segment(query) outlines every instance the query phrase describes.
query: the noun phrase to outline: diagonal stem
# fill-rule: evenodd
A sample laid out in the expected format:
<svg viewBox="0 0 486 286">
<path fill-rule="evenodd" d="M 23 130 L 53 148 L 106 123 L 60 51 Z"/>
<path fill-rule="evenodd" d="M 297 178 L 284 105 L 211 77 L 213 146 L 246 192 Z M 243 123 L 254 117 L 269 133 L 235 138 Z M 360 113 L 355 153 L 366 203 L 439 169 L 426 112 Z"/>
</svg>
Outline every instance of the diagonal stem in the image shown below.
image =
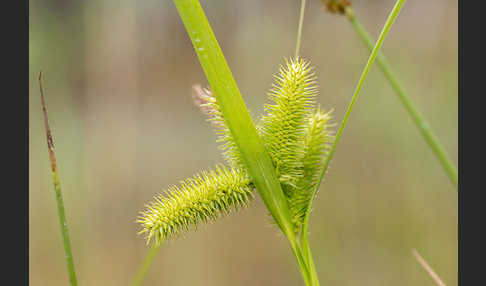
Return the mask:
<svg viewBox="0 0 486 286">
<path fill-rule="evenodd" d="M 244 164 L 267 208 L 281 230 L 289 237 L 294 236 L 289 207 L 277 177 L 276 172 L 270 157 L 257 131 L 229 67 L 214 34 L 206 16 L 198 0 L 173 0 L 193 45 L 196 53 L 217 101 L 221 108 L 222 114 L 240 153 Z"/>
<path fill-rule="evenodd" d="M 283 192 L 271 159 L 255 127 L 227 63 L 206 16 L 198 0 L 173 0 L 191 41 L 217 101 L 220 106 L 225 122 L 228 127 L 240 153 L 244 164 L 267 208 L 277 224 L 289 241 L 298 263 L 305 282 L 309 285 L 307 265 L 304 260 L 299 246 L 297 242 L 293 228 L 289 206 Z"/>
<path fill-rule="evenodd" d="M 420 255 L 416 249 L 412 249 L 412 253 L 416 259 L 420 264 L 427 272 L 438 286 L 446 286 L 446 285 L 435 272 L 430 266 L 424 258 Z"/>
<path fill-rule="evenodd" d="M 42 72 L 40 72 L 38 77 L 40 91 L 42 108 L 44 119 L 44 123 L 46 134 L 49 156 L 54 184 L 55 195 L 56 195 L 57 208 L 60 225 L 64 248 L 70 283 L 72 286 L 76 286 L 77 283 L 71 247 L 64 206 L 61 189 L 56 160 L 53 141 L 48 119 L 45 101 L 42 84 Z"/>
<path fill-rule="evenodd" d="M 379 52 L 376 58 L 377 63 L 407 111 L 412 118 L 415 124 L 420 131 L 425 140 L 436 156 L 447 175 L 458 191 L 458 173 L 457 169 L 449 158 L 444 148 L 423 116 L 418 110 L 411 99 L 407 94 L 396 76 L 387 60 L 382 52 Z M 372 38 L 356 17 L 352 8 L 349 5 L 345 10 L 345 14 L 351 23 L 356 32 L 365 45 L 371 50 L 373 47 L 373 43 Z"/>
<path fill-rule="evenodd" d="M 144 258 L 144 259 L 137 272 L 133 281 L 131 285 L 134 286 L 140 286 L 145 278 L 152 263 L 161 246 L 161 243 L 160 245 L 156 245 L 154 244 L 149 250 Z"/>
<path fill-rule="evenodd" d="M 309 216 L 312 204 L 313 201 L 328 167 L 340 138 L 349 118 L 354 105 L 371 66 L 377 56 L 378 52 L 382 45 L 385 38 L 398 14 L 406 0 L 397 0 L 394 7 L 390 13 L 387 20 L 375 45 L 366 64 L 356 87 L 353 95 L 337 133 L 335 139 L 325 160 L 323 168 L 321 172 L 319 180 L 313 191 L 312 198 L 307 208 L 304 220 L 302 232 L 302 244 L 305 255 L 310 255 L 310 247 L 308 241 L 308 226 Z"/>
</svg>

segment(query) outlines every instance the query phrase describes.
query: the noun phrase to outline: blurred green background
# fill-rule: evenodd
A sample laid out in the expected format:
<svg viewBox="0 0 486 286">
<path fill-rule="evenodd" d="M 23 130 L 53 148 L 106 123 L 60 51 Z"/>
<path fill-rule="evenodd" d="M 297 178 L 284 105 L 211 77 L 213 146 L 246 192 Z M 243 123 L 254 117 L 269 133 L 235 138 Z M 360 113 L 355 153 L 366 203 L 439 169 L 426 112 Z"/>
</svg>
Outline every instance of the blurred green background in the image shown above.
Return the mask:
<svg viewBox="0 0 486 286">
<path fill-rule="evenodd" d="M 68 281 L 44 134 L 37 80 L 38 70 L 43 69 L 45 92 L 60 174 L 79 285 L 129 285 L 147 249 L 134 221 L 145 203 L 168 186 L 222 161 L 213 130 L 191 100 L 191 86 L 195 83 L 208 84 L 172 0 L 92 0 L 88 1 L 30 0 L 29 5 L 30 96 L 29 265 L 31 285 L 67 285 Z M 410 250 L 415 247 L 448 285 L 457 285 L 457 193 L 378 68 L 373 65 L 314 205 L 310 225 L 310 239 L 322 285 L 435 285 L 413 257 Z M 164 244 L 147 277 L 145 285 L 303 285 L 295 260 L 286 240 L 270 222 L 261 199 L 257 198 L 250 207 Z M 456 165 L 458 153 L 457 0 L 452 0 L 407 1 L 382 48 L 410 95 L 436 132 Z M 284 57 L 294 55 L 300 2 L 293 0 L 260 0 L 230 1 L 206 0 L 201 1 L 244 98 L 253 115 L 261 114 L 272 79 Z M 325 109 L 334 109 L 335 124 L 341 120 L 369 54 L 345 17 L 326 13 L 319 0 L 309 0 L 304 23 L 302 54 L 315 68 L 320 88 L 318 103 Z M 390 0 L 354 1 L 355 12 L 374 37 L 378 35 L 395 1 Z"/>
</svg>

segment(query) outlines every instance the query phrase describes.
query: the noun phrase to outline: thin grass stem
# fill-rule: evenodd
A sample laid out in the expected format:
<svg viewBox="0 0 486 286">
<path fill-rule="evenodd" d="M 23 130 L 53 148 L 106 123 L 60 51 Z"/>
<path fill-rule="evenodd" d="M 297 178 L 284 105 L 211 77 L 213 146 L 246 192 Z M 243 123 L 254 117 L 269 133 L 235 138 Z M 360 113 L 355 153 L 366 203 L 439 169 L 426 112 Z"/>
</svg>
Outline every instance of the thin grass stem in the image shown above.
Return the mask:
<svg viewBox="0 0 486 286">
<path fill-rule="evenodd" d="M 458 173 L 457 169 L 447 155 L 446 151 L 421 113 L 420 113 L 411 99 L 407 94 L 391 67 L 383 53 L 381 51 L 377 53 L 376 62 L 382 71 L 407 111 L 412 118 L 415 124 L 420 131 L 425 140 L 436 156 L 451 182 L 455 185 L 456 192 L 458 190 Z M 345 10 L 345 14 L 351 23 L 355 31 L 366 46 L 371 50 L 373 47 L 373 42 L 372 38 L 357 18 L 352 8 L 349 5 Z"/>
<path fill-rule="evenodd" d="M 307 262 L 308 268 L 309 268 L 309 272 L 311 284 L 313 286 L 319 286 L 320 284 L 312 254 L 312 253 L 309 245 L 307 241 L 304 248 L 304 243 L 302 243 L 302 250 L 304 258 Z"/>
<path fill-rule="evenodd" d="M 416 249 L 412 249 L 412 253 L 416 259 L 419 263 L 427 272 L 438 286 L 446 286 L 446 285 L 435 272 L 430 266 L 424 258 L 420 255 Z"/>
<path fill-rule="evenodd" d="M 259 194 L 276 223 L 289 241 L 298 263 L 305 282 L 308 284 L 309 278 L 308 269 L 296 240 L 289 207 L 270 157 L 257 131 L 224 56 L 206 16 L 198 0 L 173 0 L 190 38 L 214 95 L 221 109 L 225 122 L 228 127 L 240 153 L 244 164 Z"/>
<path fill-rule="evenodd" d="M 296 43 L 296 47 L 295 56 L 296 60 L 299 57 L 300 53 L 301 40 L 302 36 L 303 24 L 305 10 L 306 0 L 301 0 L 300 16 L 299 18 L 298 31 Z"/>
<path fill-rule="evenodd" d="M 137 272 L 133 281 L 131 285 L 134 286 L 140 286 L 145 278 L 148 271 L 153 262 L 155 257 L 159 250 L 162 244 L 158 245 L 154 244 L 149 250 L 144 258 L 144 259 Z"/>
<path fill-rule="evenodd" d="M 270 157 L 257 131 L 228 65 L 204 12 L 198 0 L 174 0 L 175 5 L 184 24 L 215 97 L 221 108 L 222 114 L 241 155 L 244 164 L 256 188 L 277 224 L 287 236 L 294 236 L 289 207 L 277 177 L 276 172 Z"/>
<path fill-rule="evenodd" d="M 71 246 L 65 212 L 57 166 L 52 135 L 49 124 L 48 119 L 44 95 L 42 83 L 42 71 L 41 71 L 38 78 L 40 91 L 42 108 L 46 133 L 47 143 L 51 168 L 54 184 L 54 189 L 56 197 L 57 209 L 64 248 L 70 283 L 73 286 L 77 285 L 75 270 L 71 248 Z"/>
<path fill-rule="evenodd" d="M 319 286 L 319 284 L 314 284 L 311 272 L 309 272 L 307 259 L 303 256 L 302 250 L 299 246 L 295 237 L 295 236 L 292 238 L 287 237 L 291 245 L 291 247 L 298 263 L 299 268 L 303 277 L 304 281 L 307 286 Z"/>
<path fill-rule="evenodd" d="M 317 273 L 313 259 L 310 249 L 307 251 L 302 252 L 302 258 L 305 262 L 307 264 L 309 279 L 308 283 L 313 286 L 318 286 L 320 285 Z M 298 30 L 296 42 L 295 58 L 297 59 L 300 55 L 300 51 L 301 43 L 302 36 L 303 24 L 305 13 L 306 0 L 301 0 L 300 15 L 299 17 Z M 301 251 L 300 247 L 298 251 Z M 299 259 L 296 254 L 297 259 Z"/>
<path fill-rule="evenodd" d="M 310 212 L 313 200 L 314 200 L 323 178 L 326 172 L 340 138 L 349 118 L 360 91 L 372 64 L 377 56 L 379 50 L 393 23 L 406 0 L 397 0 L 392 10 L 389 15 L 387 20 L 373 49 L 366 64 L 356 87 L 353 95 L 337 133 L 335 139 L 325 160 L 323 168 L 321 172 L 319 180 L 314 190 L 313 191 L 312 198 L 308 206 L 304 220 L 302 232 L 302 246 L 304 253 L 310 253 L 310 247 L 308 241 L 308 224 Z"/>
</svg>

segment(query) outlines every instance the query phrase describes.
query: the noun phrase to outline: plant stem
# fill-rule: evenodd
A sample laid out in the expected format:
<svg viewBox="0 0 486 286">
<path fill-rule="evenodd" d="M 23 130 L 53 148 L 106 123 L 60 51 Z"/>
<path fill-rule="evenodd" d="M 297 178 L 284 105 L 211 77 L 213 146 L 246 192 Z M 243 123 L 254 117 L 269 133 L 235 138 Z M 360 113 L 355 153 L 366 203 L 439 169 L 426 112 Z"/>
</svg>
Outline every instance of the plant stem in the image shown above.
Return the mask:
<svg viewBox="0 0 486 286">
<path fill-rule="evenodd" d="M 301 249 L 298 244 L 296 239 L 295 236 L 292 238 L 287 237 L 292 249 L 298 263 L 299 269 L 300 270 L 303 277 L 304 281 L 307 286 L 318 286 L 318 284 L 313 284 L 311 274 L 308 269 L 308 264 L 307 260 L 304 256 Z"/>
<path fill-rule="evenodd" d="M 38 78 L 40 90 L 42 108 L 44 119 L 44 124 L 46 132 L 47 143 L 51 167 L 52 174 L 54 183 L 54 187 L 56 198 L 58 215 L 59 219 L 64 248 L 70 283 L 73 286 L 77 285 L 72 253 L 67 223 L 65 213 L 61 189 L 56 160 L 52 135 L 49 124 L 48 119 L 45 101 L 42 84 L 42 72 L 40 72 Z"/>
<path fill-rule="evenodd" d="M 226 123 L 242 156 L 243 161 L 253 181 L 265 204 L 278 225 L 286 235 L 293 236 L 293 227 L 290 212 L 287 201 L 283 193 L 272 162 L 255 127 L 227 63 L 212 30 L 204 12 L 198 0 L 173 0 L 184 24 L 217 101 L 220 106 Z"/>
<path fill-rule="evenodd" d="M 384 54 L 380 51 L 376 57 L 376 61 L 407 111 L 412 118 L 415 124 L 422 134 L 425 140 L 436 156 L 451 181 L 455 186 L 458 192 L 458 174 L 457 169 L 448 157 L 444 148 L 423 116 L 417 109 L 410 97 L 407 94 L 393 71 Z M 365 45 L 371 50 L 373 47 L 373 43 L 372 38 L 356 17 L 352 8 L 348 6 L 345 11 L 345 14 L 351 23 L 356 32 Z"/>
<path fill-rule="evenodd" d="M 300 51 L 301 42 L 303 25 L 304 15 L 305 10 L 306 0 L 301 0 L 301 5 L 299 21 L 298 28 L 298 32 L 297 36 L 296 45 L 295 58 L 297 59 L 299 55 Z"/>
<path fill-rule="evenodd" d="M 336 147 L 340 139 L 354 105 L 371 66 L 371 65 L 377 56 L 379 50 L 394 21 L 398 15 L 401 8 L 406 0 L 397 0 L 392 10 L 389 15 L 387 20 L 375 45 L 364 68 L 349 105 L 335 137 L 335 139 L 325 160 L 323 168 L 321 172 L 319 180 L 314 190 L 313 191 L 312 198 L 308 206 L 304 220 L 302 232 L 302 242 L 304 253 L 310 253 L 310 249 L 308 241 L 308 226 L 309 216 L 312 204 L 318 190 L 332 158 Z"/>
<path fill-rule="evenodd" d="M 161 244 L 160 245 L 156 245 L 154 244 L 147 253 L 141 265 L 138 270 L 134 279 L 131 285 L 134 286 L 140 286 L 145 278 L 148 271 L 157 253 L 160 248 Z"/>
<path fill-rule="evenodd" d="M 420 264 L 427 272 L 434 281 L 438 286 L 446 286 L 446 285 L 440 278 L 437 274 L 430 266 L 424 258 L 420 255 L 416 249 L 412 249 L 412 253 Z"/>
<path fill-rule="evenodd" d="M 312 283 L 311 285 L 319 286 L 320 284 L 319 282 L 317 273 L 313 259 L 312 254 L 309 243 L 308 244 L 308 239 L 307 235 L 302 235 L 301 240 L 304 259 L 306 260 L 308 265 Z"/>
<path fill-rule="evenodd" d="M 244 164 L 258 192 L 276 223 L 289 241 L 299 264 L 304 280 L 308 283 L 309 277 L 306 263 L 296 242 L 290 211 L 287 200 L 283 192 L 271 159 L 257 131 L 223 54 L 204 12 L 198 0 L 174 0 L 177 9 L 187 31 L 214 95 L 221 109 L 225 122 L 228 127 L 240 153 Z"/>
<path fill-rule="evenodd" d="M 316 286 L 320 285 L 311 252 L 310 248 L 304 248 L 302 255 L 303 259 L 307 265 L 309 278 L 308 285 Z M 295 58 L 297 59 L 300 54 L 300 49 L 302 36 L 303 24 L 305 12 L 306 0 L 301 0 L 300 16 L 299 17 L 298 32 L 297 36 L 296 45 Z M 298 249 L 301 251 L 303 249 Z M 295 256 L 299 259 L 299 257 Z"/>
</svg>

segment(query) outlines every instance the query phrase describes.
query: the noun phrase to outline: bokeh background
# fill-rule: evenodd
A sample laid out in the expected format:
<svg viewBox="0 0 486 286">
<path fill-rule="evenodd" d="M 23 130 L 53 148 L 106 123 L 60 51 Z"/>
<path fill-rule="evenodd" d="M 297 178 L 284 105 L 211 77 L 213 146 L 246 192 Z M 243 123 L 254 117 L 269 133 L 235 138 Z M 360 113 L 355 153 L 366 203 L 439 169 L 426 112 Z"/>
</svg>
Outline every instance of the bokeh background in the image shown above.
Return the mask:
<svg viewBox="0 0 486 286">
<path fill-rule="evenodd" d="M 46 98 L 54 139 L 79 285 L 129 285 L 147 249 L 134 221 L 145 203 L 168 186 L 222 161 L 213 130 L 191 100 L 191 86 L 195 83 L 208 84 L 173 2 L 164 0 L 91 0 L 87 1 L 29 0 L 30 96 L 29 265 L 31 285 L 67 285 L 68 281 L 44 134 L 37 80 L 38 70 L 43 69 Z M 364 86 L 314 205 L 310 225 L 310 240 L 322 285 L 435 285 L 413 257 L 410 250 L 415 247 L 448 285 L 457 285 L 457 193 L 378 68 L 374 65 Z M 262 200 L 258 197 L 249 207 L 165 244 L 159 253 L 144 285 L 303 285 L 295 260 L 286 240 L 270 222 Z M 407 1 L 382 48 L 410 95 L 430 123 L 457 166 L 458 76 L 457 65 L 458 43 L 456 0 Z M 272 77 L 285 57 L 294 53 L 300 2 L 293 0 L 261 0 L 229 1 L 205 0 L 201 1 L 248 107 L 255 116 L 261 114 Z M 319 102 L 324 109 L 334 109 L 334 122 L 340 122 L 369 54 L 345 17 L 326 13 L 319 0 L 308 0 L 301 53 L 314 65 L 320 88 Z M 392 0 L 354 1 L 355 12 L 376 39 L 393 4 Z"/>
</svg>

